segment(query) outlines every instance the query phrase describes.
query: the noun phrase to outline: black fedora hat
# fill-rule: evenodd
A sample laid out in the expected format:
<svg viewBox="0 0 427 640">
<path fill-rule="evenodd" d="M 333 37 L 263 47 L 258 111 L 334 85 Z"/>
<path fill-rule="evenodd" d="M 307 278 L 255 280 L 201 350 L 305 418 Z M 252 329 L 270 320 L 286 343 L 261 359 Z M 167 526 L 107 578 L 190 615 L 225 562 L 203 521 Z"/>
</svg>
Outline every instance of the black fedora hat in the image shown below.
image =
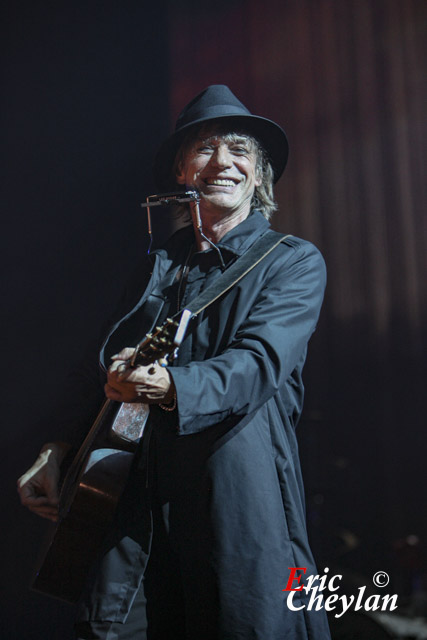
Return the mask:
<svg viewBox="0 0 427 640">
<path fill-rule="evenodd" d="M 266 152 L 272 165 L 275 183 L 279 179 L 286 165 L 289 150 L 287 138 L 283 129 L 271 120 L 251 114 L 249 110 L 239 101 L 226 85 L 211 85 L 200 93 L 184 107 L 176 122 L 175 132 L 164 141 L 155 157 L 153 170 L 158 186 L 163 189 L 173 188 L 174 182 L 171 172 L 177 152 L 189 129 L 195 125 L 200 125 L 208 121 L 214 121 L 225 119 L 236 125 L 236 129 L 244 131 L 254 136 L 260 143 Z"/>
</svg>

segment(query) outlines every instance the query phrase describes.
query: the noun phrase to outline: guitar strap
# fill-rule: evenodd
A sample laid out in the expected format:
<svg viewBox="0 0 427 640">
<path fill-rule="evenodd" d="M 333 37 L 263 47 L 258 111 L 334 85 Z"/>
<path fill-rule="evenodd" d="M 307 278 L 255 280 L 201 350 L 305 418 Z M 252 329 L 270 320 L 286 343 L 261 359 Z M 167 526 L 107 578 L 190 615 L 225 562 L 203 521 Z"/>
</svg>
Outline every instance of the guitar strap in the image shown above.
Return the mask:
<svg viewBox="0 0 427 640">
<path fill-rule="evenodd" d="M 217 280 L 188 304 L 184 310 L 180 310 L 172 319 L 178 319 L 185 310 L 191 311 L 191 319 L 195 317 L 229 290 L 265 258 L 276 247 L 290 236 L 279 233 L 269 229 L 242 255 L 227 269 L 221 274 Z M 111 433 L 128 442 L 136 442 L 141 438 L 148 415 L 148 409 L 147 405 L 136 403 L 123 403 L 118 413 Z M 159 318 L 165 300 L 160 301 L 157 297 L 157 304 L 153 299 L 149 306 L 151 319 Z M 191 344 L 187 341 L 181 347 L 191 352 Z M 176 270 L 172 277 L 167 278 L 171 282 L 176 276 Z"/>
<path fill-rule="evenodd" d="M 188 304 L 186 305 L 186 309 L 190 311 L 193 317 L 195 317 L 219 298 L 230 289 L 265 258 L 276 247 L 287 239 L 291 234 L 284 235 L 278 232 L 272 230 L 268 230 L 241 256 L 228 268 L 225 270 L 217 280 Z M 175 318 L 183 312 L 181 311 L 173 317 Z"/>
</svg>

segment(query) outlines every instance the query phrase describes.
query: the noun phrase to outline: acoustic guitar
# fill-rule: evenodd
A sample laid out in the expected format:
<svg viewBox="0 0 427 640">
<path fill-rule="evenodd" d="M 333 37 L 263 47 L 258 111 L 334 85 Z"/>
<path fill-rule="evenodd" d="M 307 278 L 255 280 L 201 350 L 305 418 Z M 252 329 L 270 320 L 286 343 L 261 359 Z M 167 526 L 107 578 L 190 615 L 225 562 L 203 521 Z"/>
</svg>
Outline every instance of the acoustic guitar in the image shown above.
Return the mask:
<svg viewBox="0 0 427 640">
<path fill-rule="evenodd" d="M 138 442 L 142 435 L 149 411 L 147 405 L 135 403 L 127 404 L 106 400 L 99 414 L 64 477 L 60 492 L 58 521 L 52 524 L 42 551 L 32 589 L 72 603 L 77 602 L 82 592 L 89 571 L 112 520 L 127 479 Z M 189 310 L 184 310 L 178 320 L 168 318 L 164 324 L 148 334 L 137 346 L 130 362 L 130 366 L 147 365 L 157 362 L 165 366 L 169 357 L 175 357 L 192 314 Z"/>
</svg>

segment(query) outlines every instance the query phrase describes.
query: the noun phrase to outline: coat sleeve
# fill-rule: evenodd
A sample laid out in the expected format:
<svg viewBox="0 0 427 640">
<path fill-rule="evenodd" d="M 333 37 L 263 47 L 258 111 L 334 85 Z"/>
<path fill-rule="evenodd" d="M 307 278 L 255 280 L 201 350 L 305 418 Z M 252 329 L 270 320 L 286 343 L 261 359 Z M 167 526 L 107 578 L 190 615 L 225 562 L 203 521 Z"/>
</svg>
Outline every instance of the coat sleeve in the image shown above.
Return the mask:
<svg viewBox="0 0 427 640">
<path fill-rule="evenodd" d="M 176 387 L 178 408 L 178 434 L 183 435 L 199 432 L 232 416 L 244 416 L 258 409 L 282 387 L 297 365 L 304 359 L 307 343 L 316 326 L 322 302 L 326 280 L 326 271 L 324 261 L 320 253 L 311 243 L 294 238 L 291 246 L 280 244 L 282 255 L 275 262 L 247 317 L 240 326 L 228 348 L 218 355 L 205 361 L 189 363 L 185 366 L 172 367 L 170 371 Z"/>
</svg>

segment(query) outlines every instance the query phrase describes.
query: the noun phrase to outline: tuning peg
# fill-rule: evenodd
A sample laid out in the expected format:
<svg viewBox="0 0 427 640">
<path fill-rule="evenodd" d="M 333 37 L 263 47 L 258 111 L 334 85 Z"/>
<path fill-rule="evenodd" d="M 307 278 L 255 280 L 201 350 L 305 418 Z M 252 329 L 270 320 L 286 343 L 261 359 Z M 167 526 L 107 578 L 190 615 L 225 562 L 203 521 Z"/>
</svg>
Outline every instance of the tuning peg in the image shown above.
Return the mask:
<svg viewBox="0 0 427 640">
<path fill-rule="evenodd" d="M 168 364 L 168 360 L 166 355 L 165 357 L 163 357 L 158 360 L 158 364 L 163 367 L 166 367 Z"/>
</svg>

